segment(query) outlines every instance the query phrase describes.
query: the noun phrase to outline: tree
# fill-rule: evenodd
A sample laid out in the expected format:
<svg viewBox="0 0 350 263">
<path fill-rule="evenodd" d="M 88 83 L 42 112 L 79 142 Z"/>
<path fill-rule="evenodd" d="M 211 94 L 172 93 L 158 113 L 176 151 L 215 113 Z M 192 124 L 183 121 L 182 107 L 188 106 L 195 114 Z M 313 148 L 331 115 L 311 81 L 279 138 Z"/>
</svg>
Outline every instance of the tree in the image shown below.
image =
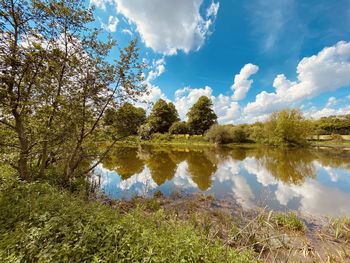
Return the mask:
<svg viewBox="0 0 350 263">
<path fill-rule="evenodd" d="M 106 111 L 105 119 L 105 123 L 112 128 L 112 132 L 114 132 L 119 136 L 136 135 L 140 126 L 145 122 L 146 118 L 146 113 L 144 109 L 135 107 L 131 103 L 126 103 L 118 109 L 111 108 Z"/>
<path fill-rule="evenodd" d="M 151 113 L 148 119 L 148 123 L 151 125 L 153 133 L 154 132 L 165 133 L 169 131 L 169 129 L 174 122 L 179 121 L 179 119 L 177 111 L 174 104 L 170 102 L 171 103 L 168 103 L 162 99 L 159 99 L 154 105 L 151 111 Z"/>
<path fill-rule="evenodd" d="M 272 113 L 270 117 L 264 124 L 264 141 L 269 144 L 278 146 L 282 145 L 301 146 L 307 144 L 307 140 L 311 133 L 311 126 L 310 122 L 305 119 L 299 110 L 295 109 L 286 109 L 278 112 Z"/>
<path fill-rule="evenodd" d="M 213 124 L 217 123 L 217 116 L 212 109 L 212 104 L 211 100 L 207 97 L 205 96 L 201 96 L 198 100 L 191 108 L 187 114 L 188 120 L 188 124 L 191 131 L 195 134 L 204 134 L 204 132 L 208 130 Z"/>
<path fill-rule="evenodd" d="M 85 3 L 72 0 L 46 0 L 28 1 L 0 0 L 0 127 L 6 138 L 1 138 L 0 143 L 4 150 L 1 154 L 1 159 L 15 168 L 23 180 L 32 180 L 37 176 L 43 176 L 46 170 L 54 170 L 56 174 L 61 174 L 64 185 L 74 178 L 85 175 L 95 167 L 104 157 L 108 151 L 109 147 L 101 149 L 99 139 L 103 131 L 100 124 L 106 109 L 114 105 L 114 101 L 121 101 L 134 98 L 144 92 L 145 88 L 142 84 L 142 74 L 143 64 L 138 62 L 137 41 L 132 41 L 129 46 L 120 51 L 119 58 L 112 63 L 108 62 L 106 58 L 115 42 L 111 40 L 100 42 L 97 30 L 87 28 L 87 24 L 94 20 L 91 9 L 86 9 Z M 112 141 L 110 146 L 116 142 Z"/>
<path fill-rule="evenodd" d="M 171 126 L 169 130 L 169 133 L 172 134 L 187 134 L 189 131 L 188 126 L 186 122 L 182 122 L 176 121 L 178 122 L 174 122 Z"/>
</svg>

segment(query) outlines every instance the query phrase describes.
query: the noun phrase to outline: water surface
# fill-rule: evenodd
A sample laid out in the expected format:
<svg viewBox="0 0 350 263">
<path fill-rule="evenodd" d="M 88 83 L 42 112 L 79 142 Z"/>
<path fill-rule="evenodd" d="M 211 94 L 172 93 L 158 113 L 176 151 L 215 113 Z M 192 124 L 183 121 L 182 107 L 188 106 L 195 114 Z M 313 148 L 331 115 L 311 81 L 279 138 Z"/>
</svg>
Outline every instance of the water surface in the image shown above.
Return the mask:
<svg viewBox="0 0 350 263">
<path fill-rule="evenodd" d="M 100 182 L 101 188 L 110 198 L 130 198 L 135 195 L 150 196 L 159 189 L 165 196 L 175 192 L 181 192 L 185 194 L 200 192 L 207 194 L 214 194 L 217 199 L 233 199 L 245 209 L 263 206 L 276 210 L 294 209 L 306 214 L 341 216 L 350 215 L 350 151 L 343 150 L 309 149 L 279 149 L 258 147 L 236 148 L 190 147 L 160 147 L 141 146 L 137 147 L 116 147 L 103 164 L 96 169 Z"/>
</svg>

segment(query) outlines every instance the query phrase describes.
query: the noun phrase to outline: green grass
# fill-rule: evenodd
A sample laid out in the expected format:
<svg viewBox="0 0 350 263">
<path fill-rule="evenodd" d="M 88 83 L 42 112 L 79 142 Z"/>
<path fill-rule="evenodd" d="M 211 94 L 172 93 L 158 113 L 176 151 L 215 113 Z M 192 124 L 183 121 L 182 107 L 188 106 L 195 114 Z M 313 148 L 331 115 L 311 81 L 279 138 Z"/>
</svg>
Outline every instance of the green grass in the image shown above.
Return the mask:
<svg viewBox="0 0 350 263">
<path fill-rule="evenodd" d="M 45 183 L 24 183 L 10 177 L 0 177 L 0 262 L 252 262 L 257 261 L 250 250 L 238 253 L 235 249 L 223 245 L 219 239 L 210 239 L 199 229 L 189 222 L 179 220 L 166 216 L 163 210 L 159 208 L 156 212 L 146 213 L 140 206 L 125 213 L 119 213 L 118 208 L 114 209 L 97 201 L 86 202 L 83 198 L 57 189 Z"/>
<path fill-rule="evenodd" d="M 338 238 L 336 239 L 342 238 L 350 241 L 350 217 L 346 218 L 332 218 L 329 225 L 331 230 L 333 233 L 335 238 Z"/>
<path fill-rule="evenodd" d="M 293 231 L 297 231 L 304 232 L 306 228 L 306 227 L 303 221 L 299 219 L 295 213 L 291 212 L 290 213 L 284 214 L 277 214 L 276 217 L 276 221 L 277 225 L 288 229 Z"/>
</svg>

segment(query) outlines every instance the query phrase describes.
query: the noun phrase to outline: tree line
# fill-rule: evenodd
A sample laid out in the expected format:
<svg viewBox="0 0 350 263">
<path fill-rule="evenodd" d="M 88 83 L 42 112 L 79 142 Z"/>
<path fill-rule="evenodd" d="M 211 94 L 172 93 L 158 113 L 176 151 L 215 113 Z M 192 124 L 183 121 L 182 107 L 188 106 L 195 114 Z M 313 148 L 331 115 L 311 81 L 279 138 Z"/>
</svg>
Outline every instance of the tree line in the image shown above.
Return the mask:
<svg viewBox="0 0 350 263">
<path fill-rule="evenodd" d="M 142 108 L 138 108 L 129 103 L 126 103 L 118 109 L 114 109 L 112 108 L 106 111 L 105 122 L 111 133 L 119 134 L 117 136 L 138 135 L 143 139 L 150 139 L 151 135 L 155 133 L 186 134 L 203 134 L 213 125 L 217 123 L 217 117 L 212 108 L 212 102 L 207 96 L 201 96 L 198 100 L 190 109 L 187 114 L 188 120 L 185 122 L 180 120 L 178 113 L 173 103 L 160 99 L 154 104 L 149 116 L 146 118 L 146 112 Z"/>
<path fill-rule="evenodd" d="M 107 111 L 105 123 L 111 128 L 112 132 L 122 135 L 139 135 L 141 139 L 146 140 L 151 139 L 153 134 L 159 133 L 174 134 L 189 134 L 204 135 L 205 139 L 214 143 L 219 144 L 253 142 L 261 144 L 277 146 L 304 146 L 308 144 L 312 136 L 322 134 L 322 135 L 333 134 L 350 134 L 350 115 L 325 117 L 317 120 L 309 119 L 305 118 L 299 109 L 286 109 L 272 113 L 266 121 L 262 122 L 256 122 L 252 124 L 224 125 L 217 124 L 217 117 L 212 108 L 212 103 L 210 99 L 203 95 L 190 109 L 187 115 L 187 121 L 180 121 L 177 111 L 173 103 L 165 101 L 161 99 L 155 103 L 148 118 L 144 109 L 134 107 L 131 103 L 127 103 L 119 109 Z"/>
</svg>

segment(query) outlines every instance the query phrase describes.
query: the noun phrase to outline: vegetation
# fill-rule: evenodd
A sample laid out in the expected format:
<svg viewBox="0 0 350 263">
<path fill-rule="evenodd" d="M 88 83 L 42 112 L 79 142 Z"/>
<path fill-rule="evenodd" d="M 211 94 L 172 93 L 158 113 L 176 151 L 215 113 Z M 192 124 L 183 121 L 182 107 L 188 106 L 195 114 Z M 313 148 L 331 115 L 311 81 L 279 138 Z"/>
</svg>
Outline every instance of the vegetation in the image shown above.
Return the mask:
<svg viewBox="0 0 350 263">
<path fill-rule="evenodd" d="M 299 231 L 304 232 L 306 228 L 305 224 L 299 219 L 295 213 L 291 212 L 287 214 L 279 214 L 276 216 L 276 220 L 278 225 L 294 231 Z"/>
<path fill-rule="evenodd" d="M 314 120 L 313 122 L 316 132 L 317 130 L 317 135 L 330 135 L 335 134 L 346 135 L 350 135 L 350 114 L 346 115 L 332 116 L 327 117 L 323 117 L 318 120 Z"/>
<path fill-rule="evenodd" d="M 174 122 L 170 128 L 169 131 L 170 134 L 187 134 L 189 133 L 189 129 L 187 123 L 185 122 Z"/>
<path fill-rule="evenodd" d="M 248 141 L 248 136 L 247 132 L 244 128 L 244 126 L 224 125 L 214 125 L 206 132 L 205 136 L 206 140 L 218 144 L 240 143 L 243 143 Z"/>
<path fill-rule="evenodd" d="M 64 192 L 59 191 L 45 183 L 22 183 L 12 178 L 2 179 L 0 197 L 0 262 L 7 262 L 112 262 L 141 262 L 145 261 L 154 262 L 255 262 L 254 254 L 249 251 L 239 253 L 234 249 L 226 246 L 217 238 L 209 239 L 203 230 L 194 226 L 191 222 L 178 220 L 174 217 L 169 218 L 161 208 L 151 213 L 147 213 L 142 206 L 121 214 L 118 209 L 111 208 L 96 201 L 92 202 L 87 202 L 80 198 Z"/>
<path fill-rule="evenodd" d="M 170 102 L 171 103 L 168 103 L 162 99 L 159 99 L 154 105 L 150 114 L 147 121 L 151 128 L 152 132 L 166 133 L 174 122 L 179 121 L 179 119 L 177 111 L 174 104 Z"/>
<path fill-rule="evenodd" d="M 144 109 L 135 107 L 131 103 L 126 103 L 118 109 L 111 108 L 107 109 L 104 117 L 105 119 L 105 124 L 111 128 L 110 132 L 113 134 L 117 134 L 118 136 L 122 137 L 130 135 L 136 135 L 140 126 L 146 121 L 146 113 Z"/>
<path fill-rule="evenodd" d="M 291 110 L 287 109 L 279 112 L 274 112 L 266 122 L 261 125 L 257 125 L 254 132 L 253 136 L 253 140 L 259 143 L 267 144 L 277 146 L 281 145 L 292 146 L 302 146 L 307 144 L 309 142 L 307 140 L 311 133 L 310 124 L 302 115 L 300 111 L 295 109 Z"/>
<path fill-rule="evenodd" d="M 61 185 L 67 185 L 77 178 L 83 178 L 96 166 L 117 138 L 108 141 L 105 148 L 98 147 L 105 138 L 102 122 L 106 109 L 114 106 L 115 102 L 134 98 L 145 91 L 142 75 L 144 65 L 139 62 L 136 41 L 132 41 L 126 48 L 120 50 L 119 57 L 112 63 L 107 61 L 106 57 L 115 45 L 114 41 L 101 42 L 97 32 L 86 25 L 94 20 L 91 9 L 86 9 L 85 3 L 73 0 L 61 1 L 5 1 L 1 0 L 0 5 L 1 14 L 0 19 L 0 66 L 2 70 L 0 76 L 0 131 L 1 161 L 9 164 L 16 169 L 22 180 L 30 181 L 50 175 L 57 175 Z"/>
<path fill-rule="evenodd" d="M 207 97 L 205 96 L 201 96 L 196 103 L 192 106 L 187 114 L 188 120 L 188 125 L 191 132 L 195 134 L 204 134 L 204 132 L 208 130 L 213 124 L 217 123 L 217 116 L 214 112 L 212 108 L 212 104 L 211 100 Z"/>
</svg>

